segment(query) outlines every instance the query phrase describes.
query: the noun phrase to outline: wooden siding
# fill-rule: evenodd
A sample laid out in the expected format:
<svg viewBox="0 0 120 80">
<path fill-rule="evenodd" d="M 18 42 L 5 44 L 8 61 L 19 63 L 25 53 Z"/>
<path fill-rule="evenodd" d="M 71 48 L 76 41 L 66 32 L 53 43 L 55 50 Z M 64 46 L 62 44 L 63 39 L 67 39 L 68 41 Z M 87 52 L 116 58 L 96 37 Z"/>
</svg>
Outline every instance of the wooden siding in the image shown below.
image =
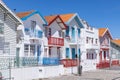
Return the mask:
<svg viewBox="0 0 120 80">
<path fill-rule="evenodd" d="M 7 41 L 10 45 L 10 53 L 11 55 L 15 55 L 16 53 L 16 30 L 15 32 L 16 26 L 14 20 L 8 16 L 7 15 L 5 22 L 4 19 L 4 12 L 1 8 L 0 11 L 0 22 L 4 23 L 4 35 L 3 33 L 4 37 L 6 43 Z"/>
</svg>

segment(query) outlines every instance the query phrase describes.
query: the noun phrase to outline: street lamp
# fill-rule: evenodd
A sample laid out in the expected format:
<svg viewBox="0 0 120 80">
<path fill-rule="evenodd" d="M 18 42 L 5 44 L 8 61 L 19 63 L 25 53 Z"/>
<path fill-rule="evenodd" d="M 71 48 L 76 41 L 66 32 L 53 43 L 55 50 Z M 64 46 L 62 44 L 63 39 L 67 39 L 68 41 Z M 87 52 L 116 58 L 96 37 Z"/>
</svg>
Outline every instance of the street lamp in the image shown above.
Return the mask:
<svg viewBox="0 0 120 80">
<path fill-rule="evenodd" d="M 81 76 L 82 72 L 82 67 L 80 61 L 81 63 L 81 56 L 80 45 L 81 41 L 80 43 L 77 37 L 77 65 L 78 63 L 77 67 L 78 71 L 77 69 L 78 73 L 78 75 Z"/>
</svg>

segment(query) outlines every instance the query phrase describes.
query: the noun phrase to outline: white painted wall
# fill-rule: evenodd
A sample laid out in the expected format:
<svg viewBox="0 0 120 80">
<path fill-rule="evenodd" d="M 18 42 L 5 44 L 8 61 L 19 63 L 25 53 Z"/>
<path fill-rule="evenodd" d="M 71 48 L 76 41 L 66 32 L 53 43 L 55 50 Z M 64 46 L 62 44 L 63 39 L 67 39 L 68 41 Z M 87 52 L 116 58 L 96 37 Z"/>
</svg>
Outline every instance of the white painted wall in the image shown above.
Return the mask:
<svg viewBox="0 0 120 80">
<path fill-rule="evenodd" d="M 63 68 L 64 75 L 73 74 L 77 74 L 78 70 L 78 68 L 76 67 L 69 67 L 67 68 Z"/>
<path fill-rule="evenodd" d="M 23 21 L 24 26 L 22 30 L 23 34 L 24 34 L 23 39 L 24 40 L 20 41 L 22 43 L 18 43 L 18 45 L 20 49 L 20 57 L 24 57 L 24 44 L 28 44 L 31 45 L 32 44 L 36 46 L 39 45 L 47 46 L 48 45 L 48 41 L 46 37 L 45 36 L 45 32 L 44 34 L 45 30 L 45 27 L 42 25 L 46 23 L 42 20 L 42 18 L 39 14 L 35 14 L 33 15 L 27 19 Z M 41 38 L 35 37 L 34 40 L 35 38 L 35 42 L 34 42 L 31 40 L 29 39 L 33 37 L 30 37 L 30 35 L 26 35 L 24 29 L 25 28 L 31 28 L 31 21 L 36 21 L 36 30 L 39 30 L 43 32 L 43 37 Z M 45 48 L 41 48 L 43 49 L 41 55 L 44 56 L 44 51 L 43 53 L 44 49 Z M 36 48 L 36 52 L 35 55 L 36 53 L 35 57 L 37 54 L 37 46 Z"/>
<path fill-rule="evenodd" d="M 14 80 L 29 80 L 42 78 L 46 78 L 58 76 L 63 75 L 63 66 L 61 65 L 57 65 L 59 66 L 44 66 L 32 67 L 20 68 L 12 69 L 11 74 L 12 74 L 11 77 L 14 77 Z"/>
<path fill-rule="evenodd" d="M 80 27 L 74 19 L 72 19 L 68 25 L 69 27 L 69 31 L 70 41 L 69 39 L 65 37 L 64 40 L 64 46 L 63 51 L 64 55 L 63 53 L 63 59 L 66 58 L 66 48 L 70 48 L 70 58 L 72 58 L 72 55 L 71 48 L 75 48 L 76 54 L 78 50 L 76 49 L 81 47 L 80 46 L 81 42 L 80 44 L 81 39 L 79 38 L 78 37 L 78 33 L 77 28 L 82 29 Z M 72 42 L 72 35 L 71 37 L 72 33 L 72 29 L 70 28 L 74 27 L 75 29 L 75 42 Z M 66 31 L 65 34 L 66 36 Z"/>
<path fill-rule="evenodd" d="M 8 54 L 12 55 L 13 56 L 17 55 L 16 54 L 16 30 L 17 26 L 15 25 L 15 21 L 11 18 L 8 16 L 7 15 L 5 22 L 4 19 L 4 12 L 0 7 L 0 23 L 4 23 L 4 31 L 3 38 L 4 36 L 4 41 L 9 43 L 10 45 L 10 53 L 5 54 L 4 55 L 8 56 Z M 0 55 L 3 56 L 3 54 Z M 4 45 L 3 44 L 3 46 L 4 46 Z"/>
<path fill-rule="evenodd" d="M 92 31 L 90 26 L 86 26 L 88 25 L 84 23 L 84 27 L 85 28 L 81 29 L 81 39 L 82 37 L 81 41 L 82 39 L 81 50 L 81 64 L 83 67 L 83 71 L 94 70 L 96 69 L 96 64 L 99 60 L 98 55 L 99 57 L 100 43 L 99 42 L 98 29 L 92 27 Z M 94 49 L 97 57 L 96 59 L 92 59 L 91 61 L 91 59 L 87 59 L 87 49 Z M 90 39 L 88 42 L 87 44 L 86 42 L 86 38 L 88 37 L 93 38 L 93 44 Z M 94 39 L 97 39 L 97 43 L 96 45 L 96 40 Z"/>
</svg>

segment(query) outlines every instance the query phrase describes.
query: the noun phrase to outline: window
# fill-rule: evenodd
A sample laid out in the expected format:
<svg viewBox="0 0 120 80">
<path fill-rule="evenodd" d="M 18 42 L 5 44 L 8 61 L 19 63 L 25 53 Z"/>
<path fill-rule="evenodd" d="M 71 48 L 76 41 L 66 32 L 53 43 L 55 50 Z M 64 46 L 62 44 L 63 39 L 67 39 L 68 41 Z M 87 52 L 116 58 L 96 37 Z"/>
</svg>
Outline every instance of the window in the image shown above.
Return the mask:
<svg viewBox="0 0 120 80">
<path fill-rule="evenodd" d="M 78 29 L 78 37 L 80 37 L 80 29 Z"/>
<path fill-rule="evenodd" d="M 70 58 L 70 54 L 69 56 L 70 52 L 69 54 L 69 48 L 66 48 L 66 58 Z"/>
<path fill-rule="evenodd" d="M 39 30 L 38 29 L 38 33 L 37 37 L 42 38 L 43 36 L 42 37 L 43 32 Z"/>
<path fill-rule="evenodd" d="M 30 45 L 30 56 L 34 56 L 35 54 L 35 45 Z"/>
<path fill-rule="evenodd" d="M 86 37 L 86 43 L 88 43 L 88 39 L 90 38 Z"/>
<path fill-rule="evenodd" d="M 98 39 L 97 38 L 95 42 L 96 42 L 97 45 L 98 43 Z"/>
<path fill-rule="evenodd" d="M 29 36 L 29 28 L 25 28 L 24 30 L 27 36 L 28 34 Z"/>
<path fill-rule="evenodd" d="M 93 45 L 93 38 L 91 38 L 91 42 Z"/>
<path fill-rule="evenodd" d="M 24 50 L 25 56 L 28 56 L 29 50 L 29 45 L 24 45 Z"/>
<path fill-rule="evenodd" d="M 96 59 L 96 55 L 97 57 L 96 53 L 89 53 L 89 51 L 86 55 L 86 59 L 92 59 L 90 60 L 95 59 Z"/>
<path fill-rule="evenodd" d="M 51 35 L 51 28 L 49 28 L 49 33 L 48 34 L 50 38 Z"/>
<path fill-rule="evenodd" d="M 31 31 L 34 32 L 35 30 L 36 25 L 36 21 L 31 21 Z"/>
<path fill-rule="evenodd" d="M 69 36 L 69 26 L 67 26 L 66 32 L 66 36 Z"/>
<path fill-rule="evenodd" d="M 59 36 L 62 37 L 62 31 L 61 30 L 57 31 L 59 32 Z"/>
<path fill-rule="evenodd" d="M 93 30 L 92 26 L 90 29 Z"/>
<path fill-rule="evenodd" d="M 2 23 L 0 23 L 0 34 L 4 34 L 4 24 Z"/>
</svg>

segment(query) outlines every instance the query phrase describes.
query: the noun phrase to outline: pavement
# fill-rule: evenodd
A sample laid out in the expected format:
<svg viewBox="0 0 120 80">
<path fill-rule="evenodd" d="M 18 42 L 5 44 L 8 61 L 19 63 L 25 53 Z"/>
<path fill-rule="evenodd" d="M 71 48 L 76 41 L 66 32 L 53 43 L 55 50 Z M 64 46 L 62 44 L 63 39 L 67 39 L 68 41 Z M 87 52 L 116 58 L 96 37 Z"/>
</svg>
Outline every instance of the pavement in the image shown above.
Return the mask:
<svg viewBox="0 0 120 80">
<path fill-rule="evenodd" d="M 120 66 L 112 66 L 111 68 L 101 69 L 100 69 L 93 71 L 89 71 L 83 72 L 81 76 L 80 76 L 73 74 L 69 75 L 65 75 L 57 77 L 42 79 L 38 79 L 41 80 L 120 80 Z"/>
</svg>

